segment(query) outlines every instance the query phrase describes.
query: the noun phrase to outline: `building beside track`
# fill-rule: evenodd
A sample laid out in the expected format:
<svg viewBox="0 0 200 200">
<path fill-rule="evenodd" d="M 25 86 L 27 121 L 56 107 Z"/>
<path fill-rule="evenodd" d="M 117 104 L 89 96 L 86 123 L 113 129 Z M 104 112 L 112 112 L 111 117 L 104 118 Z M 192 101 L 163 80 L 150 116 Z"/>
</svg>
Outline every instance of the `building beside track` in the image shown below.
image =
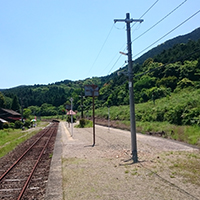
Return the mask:
<svg viewBox="0 0 200 200">
<path fill-rule="evenodd" d="M 0 118 L 9 122 L 14 122 L 18 120 L 21 120 L 21 114 L 15 111 L 8 109 L 0 108 Z"/>
</svg>

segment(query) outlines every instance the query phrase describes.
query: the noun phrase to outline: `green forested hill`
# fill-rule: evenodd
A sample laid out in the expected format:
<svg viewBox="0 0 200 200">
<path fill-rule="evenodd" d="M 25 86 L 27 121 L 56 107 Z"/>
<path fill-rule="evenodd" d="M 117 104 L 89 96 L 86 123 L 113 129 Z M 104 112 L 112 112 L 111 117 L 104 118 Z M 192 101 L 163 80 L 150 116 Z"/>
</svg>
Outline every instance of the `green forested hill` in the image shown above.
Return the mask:
<svg viewBox="0 0 200 200">
<path fill-rule="evenodd" d="M 133 65 L 134 76 L 134 87 L 135 103 L 141 103 L 146 102 L 150 100 L 155 101 L 164 97 L 170 97 L 172 93 L 179 93 L 185 88 L 191 87 L 193 91 L 200 89 L 200 39 L 196 40 L 200 34 L 200 28 L 191 33 L 191 35 L 183 36 L 176 38 L 179 42 L 175 42 L 176 44 L 153 56 L 149 57 L 141 64 L 138 63 Z M 50 115 L 58 113 L 61 114 L 65 108 L 66 104 L 70 104 L 69 98 L 73 97 L 73 104 L 74 110 L 81 111 L 81 98 L 84 85 L 91 84 L 99 85 L 99 97 L 95 99 L 95 104 L 96 108 L 107 106 L 129 105 L 129 94 L 127 77 L 122 73 L 118 76 L 118 72 L 115 72 L 110 75 L 103 77 L 94 77 L 90 79 L 75 81 L 66 80 L 46 85 L 22 86 L 1 91 L 4 95 L 4 103 L 0 105 L 10 109 L 12 102 L 12 100 L 16 94 L 23 106 L 23 108 L 29 108 L 34 115 Z M 85 98 L 83 102 L 84 111 L 89 110 L 91 107 L 92 98 Z M 199 109 L 193 117 L 198 117 L 200 112 Z M 124 68 L 117 71 L 126 72 L 127 67 Z M 181 38 L 186 38 L 187 43 L 183 43 Z M 190 39 L 195 38 L 194 41 Z M 175 39 L 172 40 L 174 43 Z"/>
<path fill-rule="evenodd" d="M 153 48 L 146 53 L 142 55 L 142 56 L 135 60 L 135 64 L 142 64 L 146 59 L 155 57 L 155 56 L 159 54 L 165 50 L 169 49 L 173 47 L 177 44 L 185 44 L 189 42 L 190 41 L 196 41 L 200 39 L 200 28 L 198 28 L 196 29 L 190 33 L 180 36 L 174 38 L 167 41 L 162 44 L 158 45 L 157 47 Z"/>
</svg>

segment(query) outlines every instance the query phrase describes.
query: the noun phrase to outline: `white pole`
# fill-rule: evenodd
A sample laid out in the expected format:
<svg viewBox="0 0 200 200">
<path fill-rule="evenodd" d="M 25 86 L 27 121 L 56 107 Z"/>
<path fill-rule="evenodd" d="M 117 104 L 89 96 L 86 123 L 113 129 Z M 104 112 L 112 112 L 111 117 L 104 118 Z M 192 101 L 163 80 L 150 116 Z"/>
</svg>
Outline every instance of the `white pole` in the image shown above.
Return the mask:
<svg viewBox="0 0 200 200">
<path fill-rule="evenodd" d="M 71 137 L 73 137 L 73 117 L 72 113 L 71 114 Z M 73 103 L 73 98 L 70 98 L 71 103 L 71 113 L 72 111 L 73 109 L 73 105 L 72 101 Z"/>
</svg>

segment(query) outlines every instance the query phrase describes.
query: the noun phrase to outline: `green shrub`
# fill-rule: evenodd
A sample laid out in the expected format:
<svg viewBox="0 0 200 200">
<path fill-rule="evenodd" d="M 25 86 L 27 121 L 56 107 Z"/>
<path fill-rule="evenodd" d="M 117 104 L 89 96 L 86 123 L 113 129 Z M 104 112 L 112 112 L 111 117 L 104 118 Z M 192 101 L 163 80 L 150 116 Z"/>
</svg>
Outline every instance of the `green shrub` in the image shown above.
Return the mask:
<svg viewBox="0 0 200 200">
<path fill-rule="evenodd" d="M 11 122 L 9 126 L 10 128 L 14 129 L 15 127 L 15 123 Z"/>
<path fill-rule="evenodd" d="M 86 119 L 82 118 L 82 120 L 81 118 L 79 122 L 80 128 L 81 128 L 85 127 L 86 123 Z"/>
<path fill-rule="evenodd" d="M 30 127 L 31 123 L 31 121 L 27 119 L 28 120 L 25 120 L 24 126 L 28 128 Z"/>
<path fill-rule="evenodd" d="M 70 123 L 71 123 L 71 115 L 67 115 L 67 122 Z M 73 123 L 77 122 L 76 121 L 76 118 L 74 114 L 73 116 Z"/>
<path fill-rule="evenodd" d="M 74 127 L 81 128 L 92 127 L 93 125 L 92 121 L 85 119 L 81 119 L 79 125 L 77 125 Z"/>
<path fill-rule="evenodd" d="M 9 127 L 9 123 L 5 122 L 7 123 L 3 123 L 3 129 L 8 129 Z"/>
<path fill-rule="evenodd" d="M 177 83 L 177 88 L 184 89 L 182 88 L 191 87 L 189 86 L 194 87 L 194 83 L 190 80 L 187 78 L 183 78 L 182 80 Z"/>
<path fill-rule="evenodd" d="M 3 124 L 4 123 L 0 122 L 0 129 L 3 129 Z"/>
<path fill-rule="evenodd" d="M 24 124 L 20 121 L 15 121 L 15 128 L 18 129 L 22 127 L 23 125 Z"/>
</svg>

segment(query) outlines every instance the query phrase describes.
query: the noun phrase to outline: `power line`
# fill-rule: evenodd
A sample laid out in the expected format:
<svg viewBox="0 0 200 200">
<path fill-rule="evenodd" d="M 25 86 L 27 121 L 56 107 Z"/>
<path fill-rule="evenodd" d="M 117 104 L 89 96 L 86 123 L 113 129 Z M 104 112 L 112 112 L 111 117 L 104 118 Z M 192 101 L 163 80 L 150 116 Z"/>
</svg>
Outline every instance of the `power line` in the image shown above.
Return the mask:
<svg viewBox="0 0 200 200">
<path fill-rule="evenodd" d="M 108 74 L 109 74 L 116 64 L 121 57 L 121 55 L 120 55 L 112 67 L 109 71 Z"/>
<path fill-rule="evenodd" d="M 176 63 L 176 62 L 188 57 L 189 56 L 194 55 L 192 54 L 196 54 L 195 53 L 200 51 L 200 48 L 195 49 L 193 52 L 192 52 L 185 55 L 174 60 L 174 61 L 166 63 L 167 64 L 161 65 L 159 66 L 144 72 L 134 76 L 132 77 L 134 78 L 142 76 L 148 73 L 150 73 L 160 68 L 167 66 L 167 65 Z M 112 89 L 112 91 L 110 91 L 109 95 L 105 97 L 102 99 L 100 100 L 104 100 L 106 99 L 112 94 L 118 90 L 119 90 L 119 87 L 114 88 L 116 89 Z M 124 85 L 127 81 L 128 83 L 128 78 L 127 80 L 123 81 L 121 85 Z"/>
<path fill-rule="evenodd" d="M 142 18 L 156 5 L 156 2 L 157 4 L 159 0 L 157 0 L 157 1 L 153 3 L 147 11 L 141 16 L 139 17 Z M 132 28 L 136 23 L 135 23 L 130 27 Z"/>
<path fill-rule="evenodd" d="M 162 67 L 164 67 L 170 64 L 172 64 L 183 59 L 188 57 L 188 56 L 192 55 L 197 52 L 200 51 L 200 48 L 198 48 L 192 52 L 185 55 L 176 59 L 172 62 L 169 62 L 163 65 L 161 65 L 155 68 L 149 70 L 145 72 L 139 74 L 135 76 L 134 77 L 134 78 L 140 76 L 141 76 L 154 71 Z"/>
<path fill-rule="evenodd" d="M 174 9 L 170 12 L 164 17 L 155 24 L 142 34 L 133 40 L 131 41 L 133 42 L 135 41 L 145 34 L 153 28 L 160 23 L 174 12 L 186 2 L 188 0 L 185 0 Z M 156 2 L 157 4 L 159 0 L 158 0 L 153 3 L 155 4 L 151 4 L 153 5 L 139 18 L 141 18 L 149 12 L 156 4 Z M 110 72 L 114 67 L 121 56 L 120 56 L 109 71 L 108 74 L 110 73 Z M 132 27 L 136 24 L 134 23 Z"/>
<path fill-rule="evenodd" d="M 184 1 L 180 4 L 174 9 L 165 16 L 155 24 L 148 29 L 143 33 L 133 40 L 131 41 L 134 42 L 135 41 L 145 34 L 157 25 L 169 16 L 175 11 L 183 5 L 187 0 Z"/>
<path fill-rule="evenodd" d="M 136 57 L 148 49 L 162 39 L 168 35 L 181 26 L 196 15 L 200 12 L 200 10 L 198 10 L 198 11 L 184 21 L 170 31 L 160 38 L 147 47 L 143 50 L 139 52 L 139 53 L 134 56 L 135 57 Z"/>
<path fill-rule="evenodd" d="M 140 18 L 144 17 L 156 4 L 156 2 L 157 4 L 159 0 L 156 0 L 144 13 Z M 114 67 L 120 58 L 122 56 L 120 55 L 117 59 L 113 66 L 111 68 L 108 73 L 109 74 Z M 116 56 L 118 53 L 117 53 L 111 61 L 103 71 L 109 66 L 112 61 Z M 119 49 L 122 49 L 123 48 L 125 44 L 123 44 L 123 46 Z M 135 23 L 131 26 L 133 27 L 136 23 Z M 123 51 L 125 51 L 126 47 L 125 47 Z M 123 30 L 125 27 L 124 25 L 124 27 Z"/>
<path fill-rule="evenodd" d="M 99 56 L 103 49 L 103 48 L 105 45 L 107 41 L 114 26 L 114 24 L 113 24 L 104 42 L 98 54 L 97 55 L 97 56 L 92 65 L 89 71 L 88 70 L 88 75 L 89 73 L 94 66 Z"/>
</svg>

